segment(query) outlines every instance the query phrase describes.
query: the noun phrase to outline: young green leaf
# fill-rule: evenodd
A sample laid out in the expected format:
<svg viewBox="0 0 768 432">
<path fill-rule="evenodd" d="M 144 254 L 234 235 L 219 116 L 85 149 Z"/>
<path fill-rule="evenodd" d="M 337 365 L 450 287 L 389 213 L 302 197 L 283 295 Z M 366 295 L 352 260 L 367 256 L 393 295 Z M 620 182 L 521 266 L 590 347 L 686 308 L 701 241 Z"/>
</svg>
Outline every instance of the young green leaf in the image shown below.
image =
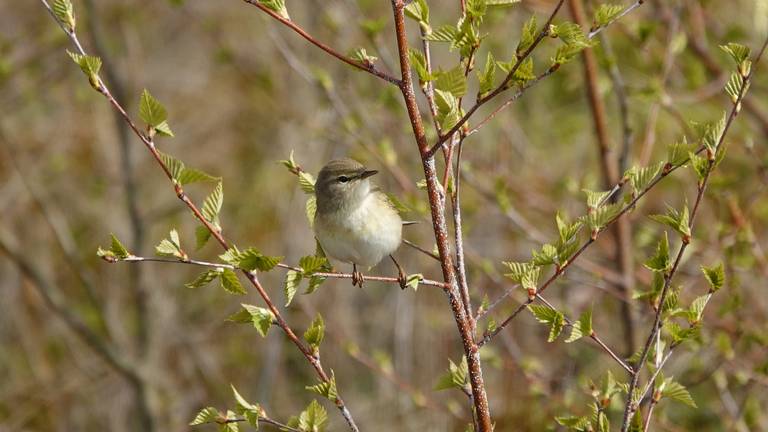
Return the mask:
<svg viewBox="0 0 768 432">
<path fill-rule="evenodd" d="M 258 421 L 262 414 L 262 408 L 257 404 L 252 404 L 243 397 L 240 394 L 232 384 L 231 386 L 237 405 L 236 413 L 243 415 L 246 420 L 254 429 L 258 430 L 259 426 Z"/>
<path fill-rule="evenodd" d="M 424 37 L 424 39 L 433 42 L 438 42 L 453 43 L 455 39 L 459 36 L 459 30 L 457 27 L 450 25 L 444 25 Z"/>
<path fill-rule="evenodd" d="M 304 334 L 303 337 L 312 348 L 313 352 L 317 353 L 324 337 L 325 325 L 322 316 L 318 313 L 316 317 L 313 321 L 310 326 Z"/>
<path fill-rule="evenodd" d="M 214 182 L 212 181 L 220 182 L 222 177 L 216 177 L 197 169 L 184 167 L 175 179 L 182 185 L 184 185 L 199 182 Z"/>
<path fill-rule="evenodd" d="M 672 265 L 669 254 L 669 246 L 667 232 L 664 230 L 664 234 L 657 245 L 656 252 L 654 256 L 644 263 L 645 267 L 654 272 L 664 273 L 668 271 Z"/>
<path fill-rule="evenodd" d="M 157 255 L 162 256 L 179 258 L 181 260 L 187 260 L 188 258 L 187 254 L 182 250 L 178 233 L 175 229 L 170 230 L 169 239 L 164 239 L 155 247 Z"/>
<path fill-rule="evenodd" d="M 286 298 L 286 302 L 285 307 L 288 307 L 291 303 L 297 291 L 302 278 L 302 274 L 295 270 L 289 270 L 286 274 L 284 285 L 284 290 Z"/>
<path fill-rule="evenodd" d="M 664 163 L 657 163 L 644 168 L 636 167 L 631 168 L 625 173 L 625 177 L 629 180 L 634 195 L 638 194 L 645 190 L 658 175 L 661 171 L 663 167 Z"/>
<path fill-rule="evenodd" d="M 579 320 L 573 323 L 569 337 L 565 341 L 566 343 L 570 343 L 579 339 L 584 336 L 592 336 L 592 310 L 591 308 L 586 311 L 580 316 Z"/>
<path fill-rule="evenodd" d="M 287 10 L 284 0 L 258 0 L 258 2 L 273 11 L 286 20 L 291 20 Z"/>
<path fill-rule="evenodd" d="M 74 53 L 67 50 L 67 52 L 73 60 L 81 69 L 88 78 L 90 83 L 93 88 L 98 89 L 100 88 L 99 78 L 98 74 L 102 65 L 102 61 L 99 57 L 87 55 L 82 55 L 78 53 Z"/>
<path fill-rule="evenodd" d="M 593 31 L 597 29 L 608 25 L 612 21 L 623 11 L 624 7 L 621 5 L 605 4 L 601 4 L 595 12 L 593 22 L 591 29 Z"/>
<path fill-rule="evenodd" d="M 365 48 L 358 48 L 353 51 L 350 55 L 351 58 L 367 66 L 372 65 L 379 58 L 368 54 Z"/>
<path fill-rule="evenodd" d="M 516 54 L 518 58 L 532 45 L 537 35 L 537 27 L 536 16 L 532 15 L 530 19 L 525 23 L 523 27 L 520 41 L 516 49 Z"/>
<path fill-rule="evenodd" d="M 486 58 L 485 67 L 484 71 L 480 72 L 479 70 L 477 73 L 479 84 L 479 95 L 483 95 L 488 93 L 494 89 L 494 85 L 496 68 L 496 62 L 492 53 L 489 51 Z"/>
<path fill-rule="evenodd" d="M 573 430 L 581 431 L 586 430 L 590 425 L 590 417 L 588 416 L 576 417 L 578 416 L 559 416 L 555 417 L 555 421 L 559 424 Z"/>
<path fill-rule="evenodd" d="M 710 168 L 710 162 L 707 158 L 696 155 L 694 152 L 689 152 L 689 159 L 694 170 L 698 178 L 701 182 L 706 176 Z"/>
<path fill-rule="evenodd" d="M 434 83 L 435 89 L 451 93 L 458 98 L 462 97 L 467 92 L 467 82 L 462 66 L 458 66 L 447 71 L 439 71 L 435 73 L 436 78 Z"/>
<path fill-rule="evenodd" d="M 462 357 L 462 360 L 458 366 L 449 358 L 449 367 L 447 372 L 443 375 L 440 378 L 434 389 L 438 391 L 454 388 L 463 389 L 469 385 L 468 376 L 468 366 L 466 361 L 466 357 Z"/>
<path fill-rule="evenodd" d="M 438 113 L 437 114 L 437 120 L 440 125 L 442 130 L 448 130 L 458 123 L 461 117 L 461 111 L 456 96 L 449 92 L 435 89 L 434 94 Z"/>
<path fill-rule="evenodd" d="M 432 31 L 429 25 L 429 8 L 427 4 L 426 0 L 415 0 L 406 6 L 405 11 L 405 15 L 417 21 L 420 25 L 425 34 L 428 34 Z"/>
<path fill-rule="evenodd" d="M 242 309 L 236 313 L 227 318 L 230 321 L 241 323 L 251 323 L 262 337 L 266 337 L 267 332 L 271 326 L 275 319 L 275 318 L 271 311 L 267 309 L 248 304 L 241 304 Z"/>
<path fill-rule="evenodd" d="M 120 259 L 124 259 L 132 256 L 114 234 L 110 234 L 111 236 L 111 242 L 110 249 L 105 250 L 99 247 L 96 255 L 109 261 L 114 261 Z"/>
<path fill-rule="evenodd" d="M 223 182 L 218 182 L 216 186 L 209 196 L 204 200 L 201 212 L 208 222 L 210 222 L 215 228 L 220 229 L 219 220 L 219 216 L 223 203 L 224 196 L 223 191 Z"/>
<path fill-rule="evenodd" d="M 317 401 L 313 400 L 310 404 L 299 416 L 297 425 L 300 430 L 310 432 L 320 432 L 324 430 L 328 418 L 327 416 L 327 412 Z"/>
<path fill-rule="evenodd" d="M 684 241 L 691 238 L 691 230 L 689 224 L 689 211 L 687 205 L 684 205 L 680 211 L 670 206 L 667 206 L 667 213 L 664 215 L 650 215 L 649 217 L 653 220 L 662 224 L 668 226 L 678 232 L 683 237 Z"/>
<path fill-rule="evenodd" d="M 689 154 L 694 150 L 692 146 L 688 143 L 686 138 L 684 136 L 682 142 L 676 142 L 668 146 L 667 155 L 667 163 L 674 166 L 678 166 L 683 164 L 689 160 Z"/>
<path fill-rule="evenodd" d="M 662 392 L 662 397 L 669 398 L 682 403 L 696 409 L 697 405 L 686 388 L 677 382 L 672 380 L 672 378 L 669 378 Z"/>
<path fill-rule="evenodd" d="M 265 272 L 270 270 L 276 266 L 282 259 L 282 257 L 274 256 L 266 256 L 253 247 L 247 249 L 241 252 L 237 247 L 232 247 L 219 257 L 226 262 L 238 268 L 249 271 L 260 271 Z"/>
<path fill-rule="evenodd" d="M 710 291 L 715 292 L 719 290 L 723 287 L 725 280 L 725 274 L 723 264 L 721 261 L 718 265 L 710 267 L 701 266 L 701 269 L 704 275 L 710 286 Z"/>
<path fill-rule="evenodd" d="M 581 191 L 585 193 L 587 200 L 587 205 L 588 209 L 595 209 L 605 204 L 606 200 L 610 195 L 612 191 L 593 191 L 585 188 Z"/>
<path fill-rule="evenodd" d="M 407 276 L 406 281 L 406 286 L 411 287 L 415 292 L 416 290 L 417 292 L 419 283 L 424 279 L 423 275 L 420 273 L 416 274 L 411 274 Z"/>
<path fill-rule="evenodd" d="M 419 81 L 422 85 L 427 82 L 434 80 L 434 75 L 430 74 L 427 68 L 426 60 L 425 56 L 421 52 L 416 50 L 410 49 L 409 52 L 409 56 L 412 67 L 416 70 Z"/>
<path fill-rule="evenodd" d="M 729 43 L 726 45 L 720 45 L 721 50 L 729 54 L 736 64 L 737 65 L 741 65 L 744 61 L 748 60 L 750 53 L 750 48 L 741 44 L 735 43 Z"/>
<path fill-rule="evenodd" d="M 311 386 L 306 386 L 305 388 L 318 394 L 328 399 L 333 402 L 337 401 L 338 396 L 336 383 L 335 379 L 335 375 L 333 371 L 331 371 L 331 375 L 328 381 L 322 381 L 315 385 Z"/>
<path fill-rule="evenodd" d="M 246 291 L 241 284 L 237 276 L 233 270 L 229 269 L 225 269 L 221 272 L 220 279 L 220 283 L 222 288 L 229 292 L 233 294 L 243 295 L 246 294 Z"/>
<path fill-rule="evenodd" d="M 695 325 L 699 323 L 702 319 L 704 310 L 711 296 L 712 293 L 697 297 L 692 303 L 687 313 L 688 321 L 690 325 Z"/>
<path fill-rule="evenodd" d="M 144 89 L 140 98 L 139 110 L 140 118 L 151 127 L 155 128 L 163 122 L 167 120 L 167 112 L 164 106 L 155 98 L 151 95 L 147 89 Z"/>
<path fill-rule="evenodd" d="M 209 423 L 214 423 L 219 421 L 221 417 L 220 413 L 216 408 L 212 407 L 206 407 L 201 410 L 197 413 L 195 418 L 188 424 L 192 426 L 199 425 Z"/>
<path fill-rule="evenodd" d="M 535 266 L 544 266 L 554 264 L 557 262 L 558 254 L 558 250 L 554 245 L 548 244 L 544 244 L 540 252 L 532 251 L 532 261 Z"/>
<path fill-rule="evenodd" d="M 224 270 L 220 268 L 208 270 L 202 273 L 193 281 L 185 284 L 186 287 L 191 288 L 197 288 L 206 285 L 218 277 Z"/>
<path fill-rule="evenodd" d="M 70 0 L 55 0 L 52 4 L 52 9 L 56 18 L 64 24 L 68 32 L 74 32 L 76 25 L 76 21 L 73 6 Z"/>
<path fill-rule="evenodd" d="M 550 327 L 550 331 L 548 339 L 548 342 L 553 342 L 560 334 L 564 326 L 564 318 L 563 314 L 547 306 L 537 305 L 530 304 L 528 308 L 539 322 L 546 324 Z"/>
</svg>

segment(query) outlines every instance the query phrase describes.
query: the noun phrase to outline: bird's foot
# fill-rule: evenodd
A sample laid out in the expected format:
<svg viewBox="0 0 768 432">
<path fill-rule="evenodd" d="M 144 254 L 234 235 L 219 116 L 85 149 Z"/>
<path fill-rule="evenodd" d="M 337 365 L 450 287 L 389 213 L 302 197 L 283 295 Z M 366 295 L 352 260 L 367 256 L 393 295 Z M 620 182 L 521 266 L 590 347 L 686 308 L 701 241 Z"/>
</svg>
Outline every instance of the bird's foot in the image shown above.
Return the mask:
<svg viewBox="0 0 768 432">
<path fill-rule="evenodd" d="M 353 286 L 358 286 L 359 288 L 363 288 L 364 278 L 362 272 L 358 272 L 355 264 L 353 266 L 352 280 Z"/>
<path fill-rule="evenodd" d="M 398 271 L 398 275 L 397 280 L 400 287 L 403 290 L 407 288 L 407 278 L 406 274 L 402 268 L 392 255 L 390 255 L 390 257 L 395 265 Z"/>
</svg>

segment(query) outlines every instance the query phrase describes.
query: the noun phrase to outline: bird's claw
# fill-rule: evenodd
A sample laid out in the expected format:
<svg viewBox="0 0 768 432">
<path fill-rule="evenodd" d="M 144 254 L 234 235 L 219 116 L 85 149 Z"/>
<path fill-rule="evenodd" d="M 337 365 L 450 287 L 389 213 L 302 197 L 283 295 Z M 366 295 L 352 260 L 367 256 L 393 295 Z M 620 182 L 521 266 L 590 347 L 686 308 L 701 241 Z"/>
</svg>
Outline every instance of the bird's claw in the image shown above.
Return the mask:
<svg viewBox="0 0 768 432">
<path fill-rule="evenodd" d="M 352 280 L 353 286 L 358 286 L 359 288 L 363 288 L 364 278 L 362 272 L 358 272 L 355 265 L 353 268 L 352 276 Z"/>
<path fill-rule="evenodd" d="M 403 270 L 399 268 L 398 271 L 398 276 L 397 280 L 399 285 L 402 290 L 405 290 L 407 287 L 407 277 Z"/>
</svg>

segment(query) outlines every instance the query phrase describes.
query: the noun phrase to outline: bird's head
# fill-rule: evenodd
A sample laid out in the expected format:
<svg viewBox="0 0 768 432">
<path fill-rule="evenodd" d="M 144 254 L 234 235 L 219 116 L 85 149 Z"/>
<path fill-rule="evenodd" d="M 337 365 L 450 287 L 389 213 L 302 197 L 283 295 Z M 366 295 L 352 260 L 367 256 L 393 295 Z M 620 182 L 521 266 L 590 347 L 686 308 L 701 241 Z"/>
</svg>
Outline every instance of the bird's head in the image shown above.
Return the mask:
<svg viewBox="0 0 768 432">
<path fill-rule="evenodd" d="M 330 161 L 320 170 L 315 186 L 318 209 L 322 211 L 331 211 L 346 207 L 356 207 L 369 193 L 371 188 L 369 178 L 378 172 L 367 168 L 353 159 L 345 158 Z"/>
</svg>

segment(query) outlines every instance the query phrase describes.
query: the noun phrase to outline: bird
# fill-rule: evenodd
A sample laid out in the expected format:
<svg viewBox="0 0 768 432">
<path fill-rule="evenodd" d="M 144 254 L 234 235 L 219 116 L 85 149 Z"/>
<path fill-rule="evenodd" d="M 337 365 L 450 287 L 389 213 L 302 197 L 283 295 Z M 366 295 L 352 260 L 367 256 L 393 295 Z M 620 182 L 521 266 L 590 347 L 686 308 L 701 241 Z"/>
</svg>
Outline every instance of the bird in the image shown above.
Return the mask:
<svg viewBox="0 0 768 432">
<path fill-rule="evenodd" d="M 317 207 L 313 227 L 316 238 L 326 255 L 343 262 L 353 264 L 352 283 L 362 288 L 364 279 L 362 273 L 358 271 L 358 266 L 368 269 L 376 265 L 388 255 L 398 269 L 398 281 L 402 289 L 406 287 L 406 278 L 405 273 L 392 254 L 397 250 L 401 242 L 403 221 L 387 195 L 371 182 L 370 178 L 378 172 L 351 158 L 330 160 L 319 172 L 315 185 L 315 194 Z"/>
</svg>

